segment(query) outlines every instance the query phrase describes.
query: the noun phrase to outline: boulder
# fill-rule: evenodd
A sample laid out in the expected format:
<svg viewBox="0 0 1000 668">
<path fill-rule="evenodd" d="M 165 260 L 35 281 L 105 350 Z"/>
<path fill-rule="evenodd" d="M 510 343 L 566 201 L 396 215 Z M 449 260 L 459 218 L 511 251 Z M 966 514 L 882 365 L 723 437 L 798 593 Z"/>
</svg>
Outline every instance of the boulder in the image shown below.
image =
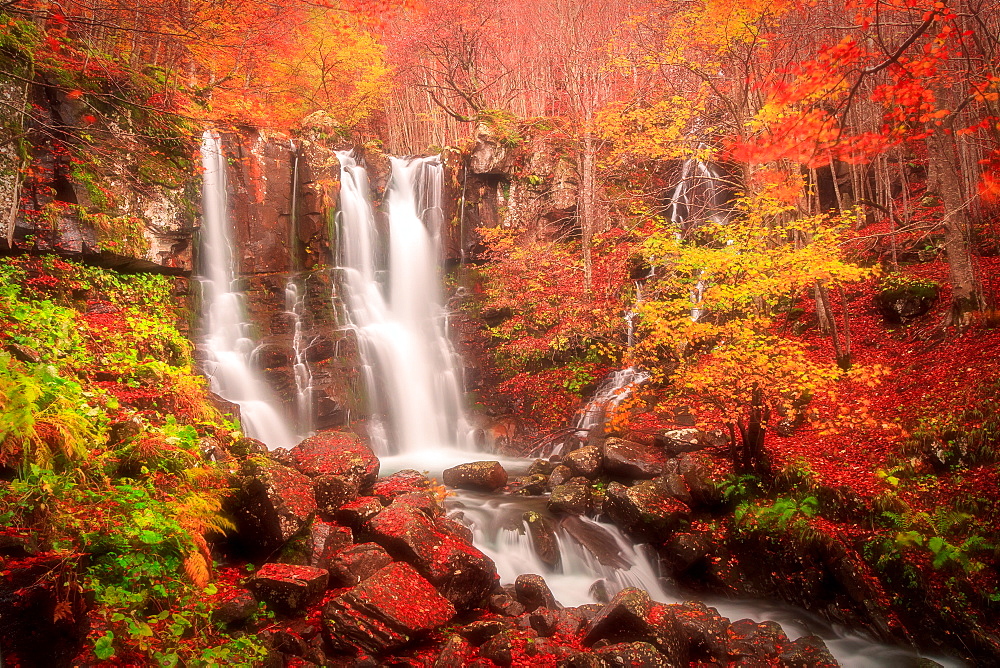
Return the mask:
<svg viewBox="0 0 1000 668">
<path fill-rule="evenodd" d="M 608 645 L 595 650 L 596 657 L 602 662 L 602 666 L 609 668 L 618 666 L 625 667 L 641 666 L 645 668 L 661 667 L 666 668 L 672 668 L 678 664 L 673 663 L 650 643 L 644 642 L 632 642 Z"/>
<path fill-rule="evenodd" d="M 613 598 L 590 623 L 583 641 L 585 645 L 593 645 L 600 641 L 615 643 L 643 641 L 651 643 L 670 661 L 670 665 L 682 665 L 686 658 L 686 645 L 683 631 L 669 607 L 653 603 L 646 591 L 630 587 L 618 592 Z"/>
<path fill-rule="evenodd" d="M 689 659 L 724 663 L 728 661 L 730 620 L 721 616 L 715 608 L 711 608 L 700 602 L 689 602 L 664 606 L 670 609 L 679 626 L 684 639 L 688 647 Z"/>
<path fill-rule="evenodd" d="M 328 585 L 329 575 L 325 569 L 297 565 L 276 563 L 266 563 L 250 579 L 248 585 L 250 589 L 258 599 L 278 611 L 287 614 L 293 614 L 320 601 Z"/>
<path fill-rule="evenodd" d="M 393 504 L 368 521 L 368 528 L 376 542 L 382 545 L 395 557 L 413 564 L 458 610 L 465 610 L 485 598 L 493 588 L 496 578 L 496 568 L 492 561 L 470 543 L 456 538 L 441 531 L 427 515 L 420 511 L 404 505 Z"/>
<path fill-rule="evenodd" d="M 354 586 L 371 576 L 381 569 L 392 563 L 392 558 L 382 547 L 375 543 L 361 543 L 344 548 L 332 557 L 329 564 L 329 569 L 332 585 L 340 587 Z"/>
<path fill-rule="evenodd" d="M 416 492 L 406 492 L 392 498 L 390 505 L 403 506 L 419 510 L 433 518 L 437 518 L 443 515 L 444 510 L 438 500 L 437 496 L 431 491 L 418 491 Z"/>
<path fill-rule="evenodd" d="M 322 617 L 331 645 L 339 651 L 356 652 L 360 651 L 376 655 L 392 650 L 443 625 L 454 617 L 456 608 L 408 564 L 395 563 L 383 568 L 347 592 L 335 598 L 324 607 Z"/>
<path fill-rule="evenodd" d="M 538 574 L 521 574 L 515 580 L 514 589 L 517 601 L 521 603 L 527 612 L 532 612 L 540 608 L 556 609 L 557 604 L 552 593 L 544 579 Z"/>
<path fill-rule="evenodd" d="M 306 526 L 317 510 L 311 479 L 297 471 L 262 457 L 251 457 L 243 465 L 238 490 L 228 503 L 237 521 L 241 540 L 264 551 L 273 550 L 294 536 Z"/>
<path fill-rule="evenodd" d="M 729 656 L 731 660 L 746 659 L 765 662 L 776 655 L 789 644 L 789 640 L 777 622 L 769 621 L 758 623 L 748 619 L 744 619 L 732 623 L 728 632 L 729 640 Z"/>
<path fill-rule="evenodd" d="M 362 489 L 377 480 L 380 464 L 378 459 L 367 445 L 355 434 L 346 432 L 330 431 L 319 433 L 304 440 L 289 451 L 289 457 L 295 469 L 312 478 L 325 475 L 341 476 L 356 479 Z"/>
<path fill-rule="evenodd" d="M 507 492 L 514 495 L 531 496 L 543 495 L 547 488 L 548 476 L 536 473 L 531 475 L 519 476 L 510 479 L 508 483 Z"/>
<path fill-rule="evenodd" d="M 406 493 L 425 491 L 431 484 L 430 479 L 422 473 L 411 469 L 407 469 L 392 474 L 380 480 L 372 486 L 372 494 L 387 504 L 395 497 Z"/>
<path fill-rule="evenodd" d="M 563 464 L 559 464 L 554 468 L 549 476 L 547 483 L 548 489 L 551 490 L 560 485 L 564 484 L 574 477 L 572 470 L 567 466 Z"/>
<path fill-rule="evenodd" d="M 668 457 L 673 457 L 686 452 L 694 452 L 703 449 L 707 444 L 703 437 L 705 433 L 697 428 L 683 428 L 666 431 L 656 437 L 656 444 L 660 446 Z"/>
<path fill-rule="evenodd" d="M 512 596 L 506 593 L 499 593 L 490 596 L 487 602 L 487 609 L 491 612 L 498 615 L 509 617 L 518 617 L 525 612 L 524 606 Z"/>
<path fill-rule="evenodd" d="M 802 637 L 788 644 L 782 652 L 777 657 L 782 668 L 835 668 L 840 665 L 830 652 L 824 641 L 816 635 Z"/>
<path fill-rule="evenodd" d="M 715 507 L 725 502 L 720 484 L 722 477 L 715 473 L 711 458 L 702 453 L 684 453 L 678 457 L 677 473 L 682 476 L 695 504 L 708 507 Z"/>
<path fill-rule="evenodd" d="M 481 645 L 488 640 L 508 628 L 509 624 L 503 621 L 494 619 L 492 620 L 482 620 L 469 623 L 459 629 L 461 636 L 467 639 L 472 645 L 477 646 Z"/>
<path fill-rule="evenodd" d="M 432 668 L 464 668 L 467 664 L 467 660 L 473 649 L 471 644 L 464 638 L 457 634 L 450 634 L 441 647 L 440 653 L 434 663 Z"/>
<path fill-rule="evenodd" d="M 505 631 L 497 634 L 485 642 L 480 648 L 479 654 L 496 665 L 503 666 L 510 666 L 513 662 L 514 643 L 512 641 L 512 637 L 511 632 Z"/>
<path fill-rule="evenodd" d="M 689 507 L 674 498 L 653 479 L 628 487 L 615 482 L 609 484 L 606 492 L 605 511 L 618 525 L 629 530 L 650 530 L 660 533 L 681 530 L 689 524 Z"/>
<path fill-rule="evenodd" d="M 584 515 L 591 509 L 591 497 L 589 481 L 581 477 L 576 477 L 564 484 L 559 485 L 553 488 L 548 501 L 548 508 L 555 513 L 567 513 L 577 515 Z"/>
<path fill-rule="evenodd" d="M 353 476 L 329 475 L 320 475 L 313 479 L 316 501 L 319 509 L 328 516 L 333 516 L 341 506 L 357 498 L 359 493 L 360 481 Z"/>
<path fill-rule="evenodd" d="M 493 492 L 506 486 L 508 479 L 508 474 L 498 461 L 482 461 L 463 464 L 447 469 L 443 473 L 443 481 L 446 485 L 457 488 L 478 491 Z"/>
<path fill-rule="evenodd" d="M 369 519 L 373 517 L 383 510 L 384 506 L 378 498 L 367 496 L 363 496 L 343 505 L 336 511 L 334 515 L 337 520 L 355 529 L 359 529 L 365 525 Z"/>
<path fill-rule="evenodd" d="M 353 544 L 353 535 L 350 528 L 333 524 L 319 520 L 314 520 L 310 527 L 306 540 L 305 551 L 305 564 L 317 568 L 328 569 L 334 555 L 339 551 Z"/>
<path fill-rule="evenodd" d="M 259 604 L 257 600 L 249 590 L 240 588 L 235 588 L 228 591 L 221 592 L 213 601 L 211 619 L 213 623 L 223 625 L 233 624 L 245 621 L 258 610 Z"/>
<path fill-rule="evenodd" d="M 637 479 L 651 479 L 663 472 L 666 458 L 662 449 L 616 438 L 608 438 L 604 445 L 603 460 L 603 468 L 607 474 L 632 480 Z"/>
<path fill-rule="evenodd" d="M 574 476 L 582 476 L 589 479 L 593 479 L 600 472 L 602 463 L 602 456 L 601 451 L 598 447 L 592 446 L 586 446 L 577 449 L 569 453 L 565 458 L 563 462 L 572 472 Z"/>
</svg>

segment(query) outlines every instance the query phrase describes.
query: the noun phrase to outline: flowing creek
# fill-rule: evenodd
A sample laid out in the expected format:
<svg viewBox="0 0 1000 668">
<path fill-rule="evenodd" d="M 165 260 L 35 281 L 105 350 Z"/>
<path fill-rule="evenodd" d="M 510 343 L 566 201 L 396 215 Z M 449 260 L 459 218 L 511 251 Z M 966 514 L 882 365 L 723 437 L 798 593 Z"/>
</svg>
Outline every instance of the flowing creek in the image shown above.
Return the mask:
<svg viewBox="0 0 1000 668">
<path fill-rule="evenodd" d="M 436 158 L 393 159 L 390 186 L 386 196 L 388 239 L 380 236 L 365 169 L 348 153 L 339 153 L 342 186 L 338 220 L 339 256 L 336 261 L 350 325 L 357 336 L 371 408 L 370 436 L 384 475 L 411 468 L 441 480 L 443 469 L 467 462 L 498 458 L 496 454 L 474 451 L 469 424 L 463 416 L 460 365 L 445 332 L 447 312 L 442 305 L 438 234 L 442 221 L 441 198 L 442 167 Z M 570 606 L 602 601 L 627 586 L 643 587 L 655 599 L 665 603 L 699 599 L 731 619 L 776 620 L 792 640 L 811 633 L 820 636 L 843 666 L 863 667 L 915 665 L 918 654 L 912 650 L 877 642 L 864 634 L 832 625 L 814 614 L 780 602 L 707 598 L 685 594 L 662 571 L 652 549 L 634 543 L 613 525 L 586 518 L 554 516 L 546 508 L 547 497 L 473 493 L 459 490 L 445 502 L 450 515 L 472 529 L 476 545 L 495 562 L 503 584 L 512 583 L 519 573 L 536 573 L 544 576 L 558 602 Z M 254 378 L 247 358 L 253 347 L 234 286 L 232 254 L 227 232 L 221 154 L 217 139 L 206 132 L 203 153 L 205 164 L 205 225 L 204 254 L 208 263 L 202 282 L 206 297 L 207 345 L 213 356 L 210 374 L 212 389 L 241 406 L 247 432 L 273 447 L 292 445 L 292 433 L 271 406 L 261 382 Z M 628 391 L 649 378 L 640 371 L 628 368 L 610 376 L 590 405 L 581 411 L 573 428 L 578 439 L 602 425 L 608 406 L 622 400 Z M 535 513 L 553 525 L 558 553 L 541 559 L 524 516 Z M 524 475 L 532 460 L 499 458 L 510 475 Z M 933 657 L 945 666 L 963 665 L 949 658 Z M 300 296 L 289 291 L 288 304 L 291 312 Z"/>
</svg>

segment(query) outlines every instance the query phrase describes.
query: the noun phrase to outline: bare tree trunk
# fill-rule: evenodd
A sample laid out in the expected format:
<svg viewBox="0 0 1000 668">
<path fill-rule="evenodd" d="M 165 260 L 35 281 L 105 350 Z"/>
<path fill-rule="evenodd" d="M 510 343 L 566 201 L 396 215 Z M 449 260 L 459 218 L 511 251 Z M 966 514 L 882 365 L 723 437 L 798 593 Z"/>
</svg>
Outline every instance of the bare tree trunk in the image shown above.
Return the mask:
<svg viewBox="0 0 1000 668">
<path fill-rule="evenodd" d="M 972 255 L 971 225 L 968 214 L 968 201 L 964 193 L 960 171 L 961 166 L 954 135 L 947 135 L 938 127 L 927 137 L 929 171 L 928 176 L 928 190 L 939 197 L 943 206 L 944 245 L 949 268 L 949 276 L 952 286 L 952 303 L 945 325 L 963 327 L 967 325 L 971 313 L 980 309 L 982 305 L 981 288 L 976 278 Z"/>
<path fill-rule="evenodd" d="M 578 197 L 578 214 L 581 230 L 582 255 L 584 267 L 586 293 L 591 293 L 593 279 L 592 252 L 591 246 L 596 223 L 595 219 L 596 215 L 596 148 L 594 138 L 587 128 L 582 139 L 582 149 L 580 153 L 580 179 Z"/>
</svg>

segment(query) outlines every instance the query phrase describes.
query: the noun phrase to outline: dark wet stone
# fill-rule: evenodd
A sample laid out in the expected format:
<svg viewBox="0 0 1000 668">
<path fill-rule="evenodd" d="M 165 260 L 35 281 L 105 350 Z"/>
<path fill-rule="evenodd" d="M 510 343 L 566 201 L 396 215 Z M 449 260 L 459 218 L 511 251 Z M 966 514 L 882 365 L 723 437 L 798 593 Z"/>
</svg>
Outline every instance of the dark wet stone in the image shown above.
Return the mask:
<svg viewBox="0 0 1000 668">
<path fill-rule="evenodd" d="M 542 474 L 535 474 L 527 476 L 520 476 L 512 478 L 508 481 L 507 491 L 509 494 L 526 496 L 536 496 L 543 495 L 547 489 L 548 477 Z"/>
<path fill-rule="evenodd" d="M 690 660 L 698 660 L 726 662 L 729 650 L 729 632 L 730 621 L 719 614 L 715 608 L 711 608 L 700 602 L 689 601 L 684 603 L 665 606 L 672 611 L 672 615 L 677 622 L 688 648 Z"/>
<path fill-rule="evenodd" d="M 263 566 L 250 578 L 248 586 L 257 598 L 279 612 L 293 614 L 320 601 L 327 587 L 330 574 L 324 569 L 289 564 L 269 563 Z"/>
<path fill-rule="evenodd" d="M 257 600 L 248 589 L 234 589 L 222 594 L 213 601 L 212 616 L 212 621 L 218 624 L 226 625 L 244 621 L 258 610 L 259 604 Z"/>
<path fill-rule="evenodd" d="M 558 464 L 553 470 L 549 477 L 547 484 L 549 491 L 569 481 L 574 475 L 571 469 L 567 466 L 563 464 Z"/>
<path fill-rule="evenodd" d="M 441 532 L 450 536 L 460 541 L 471 544 L 474 538 L 473 531 L 468 527 L 460 522 L 450 518 L 440 517 L 434 520 L 436 526 Z"/>
<path fill-rule="evenodd" d="M 471 643 L 476 646 L 481 645 L 489 639 L 500 633 L 508 627 L 508 624 L 499 620 L 483 620 L 470 623 L 460 628 L 459 633 Z"/>
<path fill-rule="evenodd" d="M 535 512 L 530 511 L 523 514 L 523 520 L 527 526 L 533 548 L 536 554 L 542 562 L 550 566 L 554 566 L 560 562 L 560 555 L 558 541 L 550 520 Z"/>
<path fill-rule="evenodd" d="M 430 517 L 436 518 L 442 515 L 444 511 L 442 507 L 434 493 L 429 491 L 417 491 L 415 492 L 406 492 L 394 497 L 389 505 L 394 506 L 404 506 L 416 509 L 421 511 Z"/>
<path fill-rule="evenodd" d="M 378 498 L 367 496 L 360 497 L 342 506 L 336 511 L 334 515 L 337 520 L 355 529 L 361 528 L 373 517 L 384 509 L 382 502 Z"/>
<path fill-rule="evenodd" d="M 354 476 L 322 475 L 313 479 L 316 501 L 320 510 L 330 516 L 334 515 L 341 506 L 352 501 L 358 497 L 359 489 L 359 482 Z"/>
<path fill-rule="evenodd" d="M 558 464 L 545 459 L 535 459 L 528 469 L 527 475 L 535 475 L 539 474 L 547 476 L 551 474 L 554 469 Z"/>
<path fill-rule="evenodd" d="M 613 482 L 607 486 L 604 510 L 618 525 L 630 530 L 641 530 L 663 532 L 669 532 L 684 529 L 689 523 L 689 507 L 674 498 L 654 480 L 647 480 L 629 487 Z"/>
<path fill-rule="evenodd" d="M 511 637 L 508 632 L 501 632 L 486 641 L 480 648 L 480 655 L 497 665 L 504 666 L 508 666 L 512 664 L 513 660 L 513 645 Z"/>
<path fill-rule="evenodd" d="M 548 501 L 548 508 L 555 513 L 567 513 L 577 515 L 584 515 L 590 510 L 591 502 L 590 485 L 585 478 L 577 477 L 564 484 L 559 485 L 553 488 Z"/>
<path fill-rule="evenodd" d="M 372 494 L 387 504 L 396 497 L 403 494 L 426 491 L 431 484 L 430 479 L 422 473 L 411 469 L 407 469 L 392 474 L 381 479 L 372 486 Z"/>
<path fill-rule="evenodd" d="M 620 643 L 606 646 L 595 650 L 595 654 L 605 667 L 634 667 L 639 666 L 651 668 L 657 667 L 672 668 L 678 664 L 673 663 L 652 644 L 639 641 L 640 642 Z"/>
<path fill-rule="evenodd" d="M 816 635 L 802 637 L 788 644 L 778 656 L 781 668 L 835 668 L 840 665 L 829 651 L 824 641 Z"/>
<path fill-rule="evenodd" d="M 601 470 L 602 459 L 601 450 L 594 446 L 586 446 L 577 449 L 569 453 L 565 458 L 563 462 L 572 472 L 574 476 L 582 476 L 589 479 L 593 479 Z"/>
<path fill-rule="evenodd" d="M 662 449 L 616 438 L 608 438 L 604 445 L 603 460 L 603 467 L 606 473 L 610 475 L 628 479 L 651 479 L 663 472 L 666 458 Z"/>
<path fill-rule="evenodd" d="M 443 473 L 443 482 L 447 485 L 456 488 L 490 492 L 503 488 L 507 484 L 508 474 L 498 461 L 481 461 L 463 464 L 447 469 Z"/>
<path fill-rule="evenodd" d="M 521 615 L 525 612 L 524 606 L 512 596 L 505 593 L 491 595 L 487 602 L 487 607 L 490 612 L 509 617 L 517 617 Z"/>
<path fill-rule="evenodd" d="M 394 649 L 445 624 L 456 614 L 452 604 L 437 592 L 434 587 L 408 564 L 394 563 L 380 570 L 347 592 L 334 599 L 324 607 L 322 617 L 332 646 L 339 651 L 361 651 L 377 655 Z"/>
<path fill-rule="evenodd" d="M 555 609 L 557 604 L 552 593 L 544 579 L 540 575 L 532 574 L 521 574 L 516 578 L 514 586 L 516 598 L 524 607 L 527 612 L 532 612 L 539 608 L 548 608 Z"/>
<path fill-rule="evenodd" d="M 230 501 L 240 532 L 240 537 L 247 545 L 258 546 L 262 550 L 272 550 L 285 542 L 304 528 L 317 510 L 314 494 L 310 479 L 297 471 L 261 457 L 251 457 L 243 466 L 239 490 Z"/>
<path fill-rule="evenodd" d="M 332 584 L 340 587 L 353 586 L 373 575 L 379 570 L 392 563 L 392 558 L 382 547 L 375 543 L 362 543 L 344 548 L 332 557 L 329 566 Z"/>
<path fill-rule="evenodd" d="M 472 644 L 460 635 L 456 634 L 451 634 L 445 641 L 442 646 L 439 654 L 433 665 L 433 668 L 464 668 L 467 664 L 467 659 L 472 650 Z"/>
<path fill-rule="evenodd" d="M 729 630 L 729 643 L 728 652 L 730 657 L 734 659 L 741 658 L 755 659 L 764 661 L 776 656 L 789 642 L 780 625 L 772 621 L 758 623 L 748 619 L 743 619 L 732 623 Z"/>
</svg>

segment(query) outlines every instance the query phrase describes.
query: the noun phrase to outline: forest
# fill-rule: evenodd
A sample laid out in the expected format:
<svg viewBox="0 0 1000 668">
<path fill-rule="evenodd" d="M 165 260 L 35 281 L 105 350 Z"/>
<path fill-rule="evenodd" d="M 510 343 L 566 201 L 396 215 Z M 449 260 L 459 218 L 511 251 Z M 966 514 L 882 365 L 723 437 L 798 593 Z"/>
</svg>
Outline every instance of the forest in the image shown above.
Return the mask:
<svg viewBox="0 0 1000 668">
<path fill-rule="evenodd" d="M 1000 664 L 1000 7 L 984 0 L 228 0 L 0 1 L 0 668 L 80 666 L 982 666 Z"/>
</svg>

